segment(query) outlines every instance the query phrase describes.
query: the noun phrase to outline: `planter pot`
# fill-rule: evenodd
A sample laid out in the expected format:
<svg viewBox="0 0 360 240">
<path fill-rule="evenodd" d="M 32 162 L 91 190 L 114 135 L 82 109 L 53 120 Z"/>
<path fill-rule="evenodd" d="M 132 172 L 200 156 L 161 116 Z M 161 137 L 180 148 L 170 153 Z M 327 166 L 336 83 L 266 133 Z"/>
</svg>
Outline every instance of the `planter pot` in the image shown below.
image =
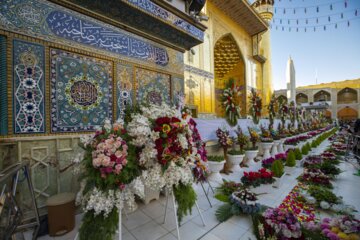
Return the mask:
<svg viewBox="0 0 360 240">
<path fill-rule="evenodd" d="M 296 145 L 284 145 L 284 152 L 288 151 L 290 149 L 295 149 L 296 147 Z"/>
<path fill-rule="evenodd" d="M 304 162 L 306 158 L 306 156 L 305 156 L 300 160 L 296 160 L 296 167 L 303 167 Z"/>
<path fill-rule="evenodd" d="M 224 166 L 225 160 L 221 162 L 208 161 L 208 165 L 211 172 L 208 178 L 211 182 L 212 181 L 220 183 L 222 182 L 222 177 L 220 173 Z"/>
<path fill-rule="evenodd" d="M 160 196 L 160 191 L 154 190 L 151 188 L 144 186 L 144 192 L 145 198 L 144 196 L 143 202 L 146 204 L 150 203 L 150 201 L 155 200 L 153 199 L 158 200 Z"/>
<path fill-rule="evenodd" d="M 282 153 L 285 152 L 283 147 L 284 141 L 285 143 L 285 138 L 284 138 L 282 139 L 281 139 L 279 144 L 278 145 L 278 153 Z"/>
<path fill-rule="evenodd" d="M 255 187 L 250 187 L 250 191 L 256 194 L 269 193 L 272 191 L 272 184 L 263 184 L 259 186 L 254 188 Z"/>
<path fill-rule="evenodd" d="M 254 159 L 257 155 L 258 154 L 258 150 L 247 150 L 246 152 L 245 150 L 245 155 L 247 159 L 247 162 L 249 166 L 254 165 L 256 165 L 255 161 L 254 160 Z"/>
<path fill-rule="evenodd" d="M 258 148 L 258 153 L 259 155 L 263 155 L 263 151 L 262 144 L 261 143 L 257 143 L 256 145 Z"/>
<path fill-rule="evenodd" d="M 228 154 L 227 156 L 229 161 L 231 165 L 231 171 L 236 172 L 241 172 L 240 163 L 242 162 L 245 155 L 234 155 Z"/>
<path fill-rule="evenodd" d="M 278 155 L 278 146 L 280 145 L 281 141 L 279 140 L 274 140 L 271 152 L 271 156 L 274 157 L 277 153 Z"/>
<path fill-rule="evenodd" d="M 284 170 L 285 174 L 291 175 L 294 171 L 294 170 L 297 168 L 293 167 L 284 166 Z"/>
<path fill-rule="evenodd" d="M 271 157 L 270 152 L 271 147 L 273 146 L 273 142 L 262 142 L 261 145 L 264 153 L 263 154 L 263 159 L 266 159 Z"/>
<path fill-rule="evenodd" d="M 285 172 L 280 178 L 274 177 L 275 179 L 275 181 L 272 186 L 276 188 L 280 188 L 282 184 L 285 174 Z"/>
</svg>

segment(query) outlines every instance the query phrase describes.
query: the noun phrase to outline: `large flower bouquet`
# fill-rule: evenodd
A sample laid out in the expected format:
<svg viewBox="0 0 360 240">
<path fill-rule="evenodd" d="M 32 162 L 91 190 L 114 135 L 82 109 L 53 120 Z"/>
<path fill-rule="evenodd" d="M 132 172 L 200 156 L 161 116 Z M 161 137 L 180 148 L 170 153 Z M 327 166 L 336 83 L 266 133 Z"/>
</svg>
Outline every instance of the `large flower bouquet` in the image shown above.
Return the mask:
<svg viewBox="0 0 360 240">
<path fill-rule="evenodd" d="M 143 169 L 142 176 L 145 186 L 154 190 L 161 190 L 164 186 L 169 192 L 173 192 L 178 204 L 177 214 L 180 222 L 185 214 L 190 211 L 196 200 L 196 195 L 192 187 L 192 183 L 194 180 L 193 169 L 198 167 L 198 162 L 203 159 L 194 142 L 192 128 L 186 120 L 182 119 L 180 111 L 177 109 L 164 104 L 160 106 L 156 105 L 142 106 L 132 113 L 127 124 L 127 128 L 129 135 L 133 137 L 132 143 L 137 147 L 139 154 L 139 164 Z"/>
<path fill-rule="evenodd" d="M 251 89 L 251 92 L 249 98 L 250 107 L 249 108 L 250 116 L 251 114 L 254 123 L 257 124 L 259 123 L 259 120 L 261 116 L 262 106 L 262 100 L 259 94 L 255 89 Z"/>
<path fill-rule="evenodd" d="M 258 134 L 254 128 L 252 128 L 248 127 L 249 135 L 249 140 L 252 144 L 252 149 L 257 149 L 256 144 L 259 140 L 260 138 Z"/>
<path fill-rule="evenodd" d="M 239 102 L 239 97 L 241 93 L 240 91 L 240 87 L 236 86 L 235 83 L 234 79 L 230 79 L 225 88 L 221 97 L 221 100 L 225 109 L 226 117 L 227 122 L 232 126 L 234 126 L 237 124 L 237 120 L 241 117 Z"/>
<path fill-rule="evenodd" d="M 269 234 L 267 235 L 274 236 L 278 239 L 299 239 L 302 235 L 300 223 L 294 214 L 286 209 L 274 208 L 269 208 L 263 213 L 264 221 L 263 232 Z M 268 239 L 267 237 L 262 239 Z"/>
<path fill-rule="evenodd" d="M 289 113 L 289 109 L 285 101 L 284 100 L 280 100 L 279 103 L 279 117 L 281 121 L 283 126 L 285 125 L 286 120 L 288 117 Z"/>
<path fill-rule="evenodd" d="M 129 143 L 131 138 L 119 123 L 112 124 L 107 120 L 103 128 L 92 135 L 81 138 L 82 145 L 85 150 L 84 158 L 82 161 L 84 168 L 84 172 L 82 178 L 85 182 L 83 187 L 80 192 L 80 198 L 85 213 L 82 224 L 80 228 L 80 239 L 102 239 L 111 240 L 118 226 L 118 215 L 120 210 L 125 206 L 131 211 L 136 208 L 135 196 L 144 197 L 144 187 L 142 182 L 139 177 L 139 171 L 137 167 L 135 148 Z"/>
<path fill-rule="evenodd" d="M 261 142 L 273 142 L 273 139 L 270 131 L 263 126 L 261 124 L 260 128 L 261 130 L 261 134 L 260 138 Z"/>
<path fill-rule="evenodd" d="M 269 117 L 270 126 L 272 126 L 273 125 L 276 114 L 276 113 L 278 110 L 277 98 L 276 97 L 274 93 L 271 98 L 268 106 L 267 106 Z"/>
<path fill-rule="evenodd" d="M 216 134 L 218 138 L 218 141 L 224 152 L 224 156 L 226 161 L 223 168 L 222 172 L 227 173 L 232 171 L 228 168 L 230 168 L 230 164 L 228 159 L 227 156 L 227 150 L 232 146 L 233 142 L 233 141 L 228 130 L 219 128 L 216 130 Z"/>
<path fill-rule="evenodd" d="M 290 120 L 292 124 L 295 124 L 297 112 L 296 107 L 294 101 L 291 101 L 289 105 L 289 114 Z"/>
<path fill-rule="evenodd" d="M 237 136 L 237 144 L 239 145 L 241 153 L 242 152 L 244 151 L 244 147 L 248 145 L 249 141 L 249 140 L 248 136 L 244 134 L 240 126 L 238 126 L 236 130 L 235 131 L 235 132 Z"/>
<path fill-rule="evenodd" d="M 261 168 L 259 171 L 255 172 L 244 172 L 244 174 L 242 178 L 241 177 L 241 182 L 242 182 L 244 186 L 249 186 L 256 187 L 261 185 L 262 184 L 269 184 L 274 182 L 273 173 L 264 168 Z"/>
</svg>

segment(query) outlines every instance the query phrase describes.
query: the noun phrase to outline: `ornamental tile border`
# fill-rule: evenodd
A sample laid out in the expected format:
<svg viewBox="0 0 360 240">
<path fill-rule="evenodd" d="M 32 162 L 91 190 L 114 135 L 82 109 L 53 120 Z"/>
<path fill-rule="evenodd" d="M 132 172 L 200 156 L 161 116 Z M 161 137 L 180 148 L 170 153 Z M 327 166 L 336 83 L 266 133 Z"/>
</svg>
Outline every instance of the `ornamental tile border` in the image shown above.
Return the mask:
<svg viewBox="0 0 360 240">
<path fill-rule="evenodd" d="M 6 37 L 0 35 L 0 87 L 0 136 L 2 135 L 6 135 L 8 132 L 8 101 L 7 90 L 8 86 L 7 79 L 7 69 L 6 52 L 7 46 L 6 41 Z"/>
<path fill-rule="evenodd" d="M 204 40 L 204 32 L 199 29 L 186 21 L 161 7 L 154 3 L 149 0 L 124 0 L 128 3 L 134 6 L 138 7 L 151 14 L 166 21 L 167 22 L 185 31 L 198 39 L 202 41 Z"/>
<path fill-rule="evenodd" d="M 188 65 L 185 64 L 184 69 L 185 71 L 201 76 L 212 79 L 214 79 L 214 74 L 212 73 L 198 68 Z"/>
</svg>

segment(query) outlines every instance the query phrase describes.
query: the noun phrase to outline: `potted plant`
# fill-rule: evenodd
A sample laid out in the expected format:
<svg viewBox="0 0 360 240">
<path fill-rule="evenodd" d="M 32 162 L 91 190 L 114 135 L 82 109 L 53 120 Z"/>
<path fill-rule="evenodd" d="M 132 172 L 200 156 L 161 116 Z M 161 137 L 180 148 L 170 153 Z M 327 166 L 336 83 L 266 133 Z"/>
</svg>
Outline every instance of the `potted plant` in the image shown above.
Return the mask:
<svg viewBox="0 0 360 240">
<path fill-rule="evenodd" d="M 228 149 L 232 146 L 233 142 L 231 138 L 228 130 L 224 129 L 218 128 L 216 132 L 217 138 L 218 136 L 218 141 L 220 145 L 223 149 L 224 155 L 225 163 L 221 172 L 227 174 L 230 172 L 232 172 L 230 169 L 230 164 L 228 161 L 227 155 Z"/>
<path fill-rule="evenodd" d="M 283 164 L 281 160 L 275 160 L 272 165 L 271 170 L 273 173 L 274 179 L 275 177 L 275 183 L 274 181 L 273 187 L 279 188 L 281 185 L 284 174 L 284 168 Z"/>
<path fill-rule="evenodd" d="M 297 167 L 301 167 L 303 164 L 303 157 L 301 152 L 299 148 L 296 148 L 294 151 L 296 162 Z"/>
<path fill-rule="evenodd" d="M 278 146 L 278 153 L 282 153 L 285 152 L 283 146 L 286 139 L 289 135 L 288 131 L 287 130 L 284 126 L 284 125 L 280 123 L 278 126 L 278 131 L 280 139 L 280 142 Z"/>
<path fill-rule="evenodd" d="M 275 180 L 273 177 L 273 173 L 265 168 L 261 168 L 261 169 L 255 172 L 256 171 L 244 172 L 243 178 L 242 176 L 241 181 L 245 187 L 250 187 L 252 191 L 259 194 L 259 193 L 270 192 L 271 186 L 271 185 Z"/>
<path fill-rule="evenodd" d="M 261 137 L 260 137 L 262 149 L 263 149 L 263 159 L 267 159 L 267 158 L 271 157 L 270 152 L 270 150 L 273 144 L 273 139 L 269 130 L 265 129 L 261 124 Z"/>
<path fill-rule="evenodd" d="M 249 98 L 250 108 L 249 106 L 249 111 L 251 116 L 254 123 L 254 124 L 258 124 L 261 116 L 262 104 L 262 100 L 259 94 L 256 89 L 252 88 L 251 91 Z"/>
<path fill-rule="evenodd" d="M 287 155 L 286 160 L 285 167 L 284 169 L 286 174 L 291 175 L 291 174 L 294 170 L 296 165 L 295 153 L 291 150 L 290 150 Z"/>
<path fill-rule="evenodd" d="M 222 176 L 221 178 L 220 172 L 223 168 L 225 163 L 224 157 L 222 156 L 217 156 L 212 155 L 208 156 L 208 161 L 209 169 L 211 172 L 208 178 L 210 180 L 216 182 L 221 182 L 222 180 Z"/>
<path fill-rule="evenodd" d="M 255 165 L 254 158 L 257 156 L 258 152 L 258 148 L 256 145 L 259 139 L 259 136 L 257 132 L 252 128 L 248 127 L 249 133 L 249 142 L 251 142 L 251 146 L 248 145 L 248 146 L 245 152 L 245 155 L 248 161 L 249 165 Z"/>
<path fill-rule="evenodd" d="M 244 152 L 244 147 L 248 144 L 249 140 L 247 136 L 243 133 L 242 129 L 238 126 L 236 130 L 235 129 L 236 134 L 235 143 L 239 145 L 240 150 L 239 151 L 234 149 L 228 152 L 228 158 L 231 165 L 231 170 L 235 172 L 237 172 L 241 171 L 240 165 L 243 160 L 245 151 Z"/>
<path fill-rule="evenodd" d="M 277 154 L 279 153 L 278 150 L 279 145 L 281 142 L 279 134 L 273 127 L 273 125 L 269 125 L 269 131 L 274 141 L 273 142 L 273 146 L 271 152 L 271 156 L 273 157 Z"/>
<path fill-rule="evenodd" d="M 289 138 L 284 141 L 284 150 L 287 151 L 291 149 L 295 149 L 298 143 L 298 138 L 296 137 L 291 137 L 293 138 Z"/>
</svg>

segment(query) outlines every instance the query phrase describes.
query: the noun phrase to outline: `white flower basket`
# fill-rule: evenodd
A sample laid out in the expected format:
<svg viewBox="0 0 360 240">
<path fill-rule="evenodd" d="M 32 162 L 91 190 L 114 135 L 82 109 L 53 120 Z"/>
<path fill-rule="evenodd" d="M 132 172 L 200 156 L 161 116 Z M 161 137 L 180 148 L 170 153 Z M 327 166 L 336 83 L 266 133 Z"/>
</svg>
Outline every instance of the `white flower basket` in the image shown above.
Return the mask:
<svg viewBox="0 0 360 240">
<path fill-rule="evenodd" d="M 208 165 L 211 172 L 208 178 L 211 181 L 220 183 L 222 182 L 222 178 L 220 172 L 223 168 L 224 166 L 225 160 L 221 162 L 209 161 L 208 160 Z"/>
<path fill-rule="evenodd" d="M 240 163 L 242 162 L 245 155 L 234 155 L 228 154 L 227 156 L 229 161 L 231 165 L 231 171 L 236 172 L 241 172 Z"/>
<path fill-rule="evenodd" d="M 144 187 L 144 192 L 145 198 L 144 196 L 143 202 L 146 204 L 150 203 L 150 201 L 155 200 L 153 199 L 158 200 L 160 196 L 160 191 L 157 191 L 145 186 Z"/>
<path fill-rule="evenodd" d="M 280 188 L 282 184 L 285 174 L 285 172 L 280 178 L 274 177 L 275 179 L 275 181 L 272 186 L 276 188 Z"/>
</svg>

